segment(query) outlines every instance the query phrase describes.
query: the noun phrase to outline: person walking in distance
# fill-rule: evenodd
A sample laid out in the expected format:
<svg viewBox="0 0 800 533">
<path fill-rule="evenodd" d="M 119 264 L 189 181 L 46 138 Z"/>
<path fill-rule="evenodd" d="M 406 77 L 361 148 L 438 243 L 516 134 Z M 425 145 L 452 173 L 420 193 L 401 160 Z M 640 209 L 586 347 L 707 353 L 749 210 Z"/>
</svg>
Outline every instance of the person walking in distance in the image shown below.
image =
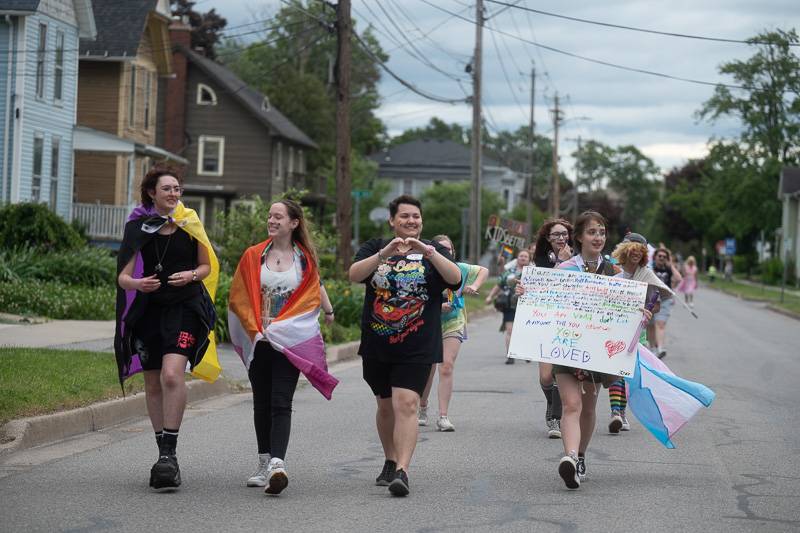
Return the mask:
<svg viewBox="0 0 800 533">
<path fill-rule="evenodd" d="M 694 309 L 694 294 L 697 288 L 697 274 L 698 270 L 696 260 L 694 256 L 689 256 L 684 263 L 682 278 L 677 287 L 678 292 L 682 292 L 686 303 L 690 309 Z"/>
<path fill-rule="evenodd" d="M 533 263 L 540 268 L 554 268 L 572 257 L 572 225 L 564 219 L 548 219 L 539 229 L 534 246 Z M 553 364 L 539 362 L 538 365 L 540 386 L 546 399 L 545 417 L 548 437 L 555 439 L 561 437 L 560 422 L 562 414 L 562 407 L 557 385 L 553 373 Z"/>
<path fill-rule="evenodd" d="M 526 249 L 518 251 L 515 266 L 503 272 L 498 279 L 498 283 L 493 287 L 485 301 L 487 305 L 494 302 L 495 308 L 501 311 L 502 315 L 502 320 L 501 331 L 505 331 L 505 364 L 514 364 L 515 360 L 507 356 L 516 311 L 517 297 L 514 290 L 518 283 L 524 267 L 529 265 L 531 261 L 531 253 Z"/>
<path fill-rule="evenodd" d="M 662 358 L 666 356 L 666 326 L 669 319 L 674 302 L 674 298 L 668 298 L 660 302 L 659 310 L 654 314 L 652 326 L 648 326 L 648 338 L 655 351 L 658 358 Z M 670 251 L 667 248 L 661 247 L 655 251 L 654 258 L 653 271 L 656 275 L 668 288 L 672 289 L 681 282 L 682 276 L 672 262 Z"/>
<path fill-rule="evenodd" d="M 442 307 L 443 362 L 433 366 L 420 402 L 418 421 L 419 425 L 426 426 L 428 422 L 427 410 L 429 397 L 437 367 L 439 372 L 438 398 L 439 408 L 439 415 L 436 421 L 436 428 L 443 432 L 453 432 L 455 428 L 448 416 L 448 411 L 453 389 L 453 374 L 455 361 L 462 343 L 467 339 L 467 316 L 463 294 L 475 295 L 488 276 L 488 269 L 481 266 L 458 262 L 458 266 L 461 271 L 462 281 L 461 288 L 456 291 L 449 289 L 445 291 L 446 297 Z M 454 256 L 454 246 L 448 235 L 437 235 L 432 240 L 444 247 Z"/>
<path fill-rule="evenodd" d="M 118 257 L 117 325 L 114 346 L 121 381 L 136 372 L 143 370 L 147 410 L 159 450 L 159 459 L 151 468 L 150 487 L 158 491 L 178 489 L 182 482 L 176 451 L 179 431 L 185 409 L 187 394 L 184 374 L 188 364 L 199 377 L 212 381 L 220 374 L 213 337 L 215 318 L 213 303 L 219 269 L 214 250 L 196 213 L 179 202 L 183 190 L 176 170 L 166 166 L 154 166 L 144 177 L 141 184 L 141 205 L 132 212 L 126 225 Z"/>
<path fill-rule="evenodd" d="M 247 368 L 253 396 L 253 415 L 258 455 L 258 467 L 245 483 L 251 487 L 265 487 L 265 494 L 278 495 L 288 486 L 289 480 L 285 463 L 290 434 L 293 398 L 301 371 L 328 401 L 338 381 L 328 373 L 323 343 L 318 320 L 320 309 L 324 312 L 328 323 L 333 322 L 333 310 L 320 282 L 316 253 L 301 206 L 293 200 L 283 198 L 270 206 L 268 218 L 268 239 L 248 248 L 241 257 L 231 284 L 228 313 L 231 342 Z"/>
<path fill-rule="evenodd" d="M 363 376 L 377 399 L 376 423 L 385 458 L 383 469 L 376 479 L 376 485 L 387 486 L 393 496 L 407 496 L 410 491 L 408 471 L 418 436 L 418 411 L 420 399 L 428 380 L 432 365 L 443 361 L 441 318 L 442 293 L 445 289 L 458 290 L 461 285 L 461 271 L 444 247 L 435 242 L 420 240 L 423 223 L 421 204 L 414 196 L 402 195 L 389 203 L 389 223 L 395 236 L 392 240 L 372 239 L 361 245 L 349 270 L 349 280 L 366 284 L 359 353 L 362 358 Z"/>
</svg>

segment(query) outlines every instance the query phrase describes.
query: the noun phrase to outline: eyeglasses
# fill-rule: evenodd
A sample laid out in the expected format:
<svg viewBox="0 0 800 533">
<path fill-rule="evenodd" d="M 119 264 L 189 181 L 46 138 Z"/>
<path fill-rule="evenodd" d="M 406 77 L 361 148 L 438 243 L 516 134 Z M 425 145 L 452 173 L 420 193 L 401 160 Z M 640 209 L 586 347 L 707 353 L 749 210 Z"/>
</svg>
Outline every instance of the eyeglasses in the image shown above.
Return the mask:
<svg viewBox="0 0 800 533">
<path fill-rule="evenodd" d="M 589 236 L 593 237 L 597 236 L 604 237 L 606 236 L 606 231 L 604 230 L 599 230 L 591 229 L 584 232 Z"/>
<path fill-rule="evenodd" d="M 183 187 L 177 186 L 172 187 L 168 186 L 164 186 L 159 188 L 162 192 L 169 194 L 170 192 L 174 192 L 175 194 L 180 195 L 182 194 L 184 190 Z"/>
<path fill-rule="evenodd" d="M 549 234 L 549 238 L 554 240 L 561 239 L 567 239 L 569 235 L 568 232 L 554 232 Z"/>
</svg>

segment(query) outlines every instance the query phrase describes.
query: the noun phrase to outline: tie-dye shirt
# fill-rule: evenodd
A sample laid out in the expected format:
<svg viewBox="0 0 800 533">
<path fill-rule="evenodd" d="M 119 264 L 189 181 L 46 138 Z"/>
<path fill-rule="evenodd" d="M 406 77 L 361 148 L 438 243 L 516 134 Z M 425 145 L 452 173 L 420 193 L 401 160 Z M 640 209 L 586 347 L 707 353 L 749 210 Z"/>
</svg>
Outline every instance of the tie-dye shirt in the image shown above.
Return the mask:
<svg viewBox="0 0 800 533">
<path fill-rule="evenodd" d="M 442 313 L 442 331 L 443 335 L 449 333 L 463 330 L 466 326 L 467 320 L 466 310 L 462 293 L 464 287 L 475 282 L 480 271 L 480 266 L 458 262 L 462 277 L 462 284 L 456 292 L 450 289 L 445 291 L 445 299 L 451 306 L 451 311 L 447 313 Z"/>
</svg>

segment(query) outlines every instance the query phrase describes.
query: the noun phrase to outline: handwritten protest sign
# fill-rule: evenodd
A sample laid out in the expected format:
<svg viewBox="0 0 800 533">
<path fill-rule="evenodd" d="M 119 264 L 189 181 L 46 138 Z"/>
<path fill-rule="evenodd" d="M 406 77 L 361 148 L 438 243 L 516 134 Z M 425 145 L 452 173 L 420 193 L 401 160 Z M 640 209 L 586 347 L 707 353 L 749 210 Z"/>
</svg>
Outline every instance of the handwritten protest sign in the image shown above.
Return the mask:
<svg viewBox="0 0 800 533">
<path fill-rule="evenodd" d="M 521 281 L 525 287 L 525 294 L 519 298 L 509 349 L 508 357 L 562 365 L 621 376 L 632 376 L 635 362 L 635 350 L 631 355 L 627 348 L 636 335 L 642 316 L 641 310 L 645 303 L 647 284 L 629 280 L 575 271 L 539 268 L 529 266 L 524 269 Z"/>
</svg>

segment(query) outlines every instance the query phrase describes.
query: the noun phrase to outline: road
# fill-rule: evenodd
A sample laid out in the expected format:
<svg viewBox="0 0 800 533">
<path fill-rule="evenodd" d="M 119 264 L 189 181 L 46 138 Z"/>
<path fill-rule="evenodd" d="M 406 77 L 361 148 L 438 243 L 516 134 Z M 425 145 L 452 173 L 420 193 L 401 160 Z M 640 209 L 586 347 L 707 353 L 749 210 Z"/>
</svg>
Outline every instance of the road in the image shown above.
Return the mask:
<svg viewBox="0 0 800 533">
<path fill-rule="evenodd" d="M 544 404 L 533 364 L 504 365 L 497 317 L 475 320 L 456 366 L 456 388 L 450 414 L 457 432 L 447 434 L 423 427 L 410 473 L 411 495 L 403 500 L 372 484 L 382 465 L 382 454 L 374 428 L 374 401 L 361 378 L 358 360 L 334 368 L 341 382 L 329 403 L 308 385 L 297 392 L 287 467 L 291 484 L 281 497 L 270 497 L 243 484 L 255 466 L 255 439 L 251 424 L 252 404 L 247 394 L 225 396 L 191 408 L 181 430 L 179 453 L 184 485 L 176 494 L 157 494 L 147 491 L 148 469 L 156 457 L 156 447 L 146 420 L 0 459 L 0 523 L 3 531 L 278 531 L 612 531 L 797 531 L 800 526 L 800 475 L 793 470 L 800 457 L 800 362 L 800 322 L 714 291 L 700 290 L 697 296 L 698 321 L 676 306 L 668 331 L 668 364 L 678 375 L 704 383 L 717 392 L 717 399 L 675 437 L 676 450 L 666 450 L 632 418 L 632 432 L 607 435 L 607 393 L 601 392 L 598 427 L 587 458 L 590 479 L 576 492 L 566 491 L 556 472 L 562 442 L 545 438 L 543 419 Z"/>
</svg>

